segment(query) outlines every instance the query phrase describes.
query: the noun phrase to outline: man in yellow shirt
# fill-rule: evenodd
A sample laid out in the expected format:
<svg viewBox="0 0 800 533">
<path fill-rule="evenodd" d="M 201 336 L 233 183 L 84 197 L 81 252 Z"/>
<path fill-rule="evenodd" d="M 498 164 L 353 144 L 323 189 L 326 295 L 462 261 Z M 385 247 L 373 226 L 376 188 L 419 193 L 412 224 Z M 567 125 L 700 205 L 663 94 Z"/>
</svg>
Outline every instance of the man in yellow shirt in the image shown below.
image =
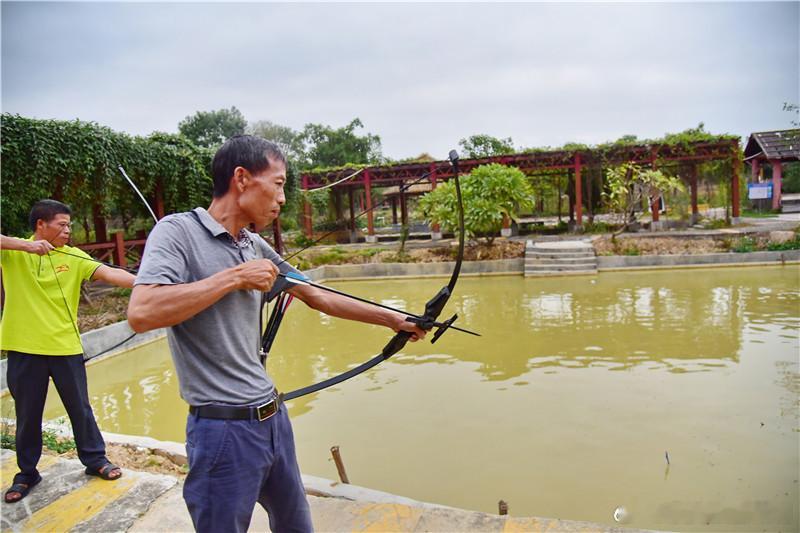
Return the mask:
<svg viewBox="0 0 800 533">
<path fill-rule="evenodd" d="M 9 389 L 15 401 L 17 461 L 20 471 L 5 494 L 5 502 L 10 503 L 20 501 L 42 479 L 36 467 L 42 452 L 41 423 L 48 385 L 51 376 L 71 421 L 79 458 L 86 467 L 86 473 L 110 480 L 118 479 L 123 473 L 105 457 L 105 445 L 89 402 L 86 374 L 77 318 L 81 284 L 87 280 L 100 280 L 121 287 L 132 288 L 135 276 L 123 270 L 109 267 L 97 262 L 80 249 L 69 247 L 71 210 L 67 206 L 54 200 L 42 200 L 33 205 L 29 219 L 34 235 L 28 239 L 19 239 L 0 235 L 0 252 L 5 299 L 0 329 L 0 345 L 8 354 L 7 378 Z"/>
</svg>

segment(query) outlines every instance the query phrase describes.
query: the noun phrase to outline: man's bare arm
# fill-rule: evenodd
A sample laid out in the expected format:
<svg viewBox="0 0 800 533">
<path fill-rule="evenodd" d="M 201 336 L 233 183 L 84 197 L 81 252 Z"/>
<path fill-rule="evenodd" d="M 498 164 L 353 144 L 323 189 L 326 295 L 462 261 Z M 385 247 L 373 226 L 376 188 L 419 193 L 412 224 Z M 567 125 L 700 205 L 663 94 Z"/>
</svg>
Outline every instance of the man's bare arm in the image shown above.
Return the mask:
<svg viewBox="0 0 800 533">
<path fill-rule="evenodd" d="M 114 268 L 104 265 L 100 265 L 93 274 L 91 278 L 94 281 L 102 281 L 119 287 L 128 288 L 133 288 L 135 279 L 134 275 L 122 269 Z"/>
<path fill-rule="evenodd" d="M 304 302 L 311 308 L 329 315 L 341 318 L 363 322 L 387 327 L 395 331 L 406 331 L 413 334 L 411 340 L 415 341 L 425 337 L 426 332 L 414 324 L 405 320 L 406 315 L 377 307 L 307 285 L 297 285 L 287 291 Z"/>
<path fill-rule="evenodd" d="M 0 235 L 0 248 L 4 249 L 28 252 L 29 253 L 40 255 L 45 255 L 55 247 L 52 244 L 45 240 L 30 241 L 22 239 Z"/>
<path fill-rule="evenodd" d="M 232 291 L 253 289 L 268 291 L 272 286 L 277 276 L 278 269 L 271 261 L 264 259 L 247 262 L 219 272 L 208 278 L 196 282 L 172 285 L 138 285 L 134 287 L 128 307 L 128 321 L 132 329 L 138 333 L 154 329 L 176 325 L 192 317 L 211 306 Z"/>
</svg>

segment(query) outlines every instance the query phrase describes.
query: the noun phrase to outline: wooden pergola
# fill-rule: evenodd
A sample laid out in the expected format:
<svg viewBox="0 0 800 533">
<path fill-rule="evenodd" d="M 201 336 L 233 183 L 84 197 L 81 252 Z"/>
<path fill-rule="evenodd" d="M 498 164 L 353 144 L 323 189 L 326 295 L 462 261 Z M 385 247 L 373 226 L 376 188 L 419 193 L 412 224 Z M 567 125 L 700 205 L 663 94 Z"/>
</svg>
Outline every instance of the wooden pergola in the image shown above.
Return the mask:
<svg viewBox="0 0 800 533">
<path fill-rule="evenodd" d="M 524 153 L 460 160 L 461 173 L 468 173 L 478 166 L 495 163 L 516 167 L 529 175 L 558 171 L 567 173 L 569 177 L 568 187 L 570 191 L 570 214 L 579 229 L 583 224 L 584 190 L 588 185 L 585 171 L 589 168 L 597 168 L 631 162 L 650 168 L 678 164 L 684 165 L 688 172 L 685 178 L 691 190 L 692 221 L 699 219 L 697 200 L 698 164 L 708 161 L 730 161 L 732 170 L 730 178 L 732 214 L 735 219 L 739 217 L 740 146 L 738 139 L 724 139 L 713 142 L 696 142 L 685 144 L 655 144 L 625 145 L 603 150 L 559 150 Z M 376 242 L 372 206 L 372 188 L 401 187 L 420 179 L 424 174 L 431 190 L 441 181 L 446 181 L 454 176 L 449 160 L 429 162 L 367 167 L 352 179 L 343 181 L 331 187 L 336 204 L 341 205 L 341 200 L 336 200 L 346 193 L 349 205 L 349 229 L 355 232 L 355 192 L 364 190 L 364 210 L 367 211 L 367 242 Z M 301 178 L 301 189 L 308 191 L 328 186 L 353 174 L 353 168 L 304 173 Z M 313 234 L 312 211 L 310 203 L 305 202 L 303 220 L 304 232 L 310 239 Z M 653 222 L 659 222 L 659 210 L 651 207 Z M 403 212 L 405 202 L 402 193 L 399 199 Z M 656 205 L 659 199 L 655 198 L 652 205 Z M 435 234 L 439 228 L 432 228 Z"/>
<path fill-rule="evenodd" d="M 750 161 L 752 180 L 756 182 L 762 181 L 762 175 L 761 170 L 764 165 L 772 165 L 772 209 L 777 210 L 781 209 L 782 163 L 800 161 L 800 129 L 791 129 L 773 131 L 752 133 L 749 138 L 744 151 L 745 161 Z"/>
</svg>

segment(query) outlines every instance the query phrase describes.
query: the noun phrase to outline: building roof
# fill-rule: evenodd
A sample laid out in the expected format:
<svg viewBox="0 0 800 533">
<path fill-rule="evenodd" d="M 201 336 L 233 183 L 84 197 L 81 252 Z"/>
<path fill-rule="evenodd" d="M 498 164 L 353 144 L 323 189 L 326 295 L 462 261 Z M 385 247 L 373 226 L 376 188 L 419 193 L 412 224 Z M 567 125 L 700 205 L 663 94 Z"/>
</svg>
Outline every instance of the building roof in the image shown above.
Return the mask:
<svg viewBox="0 0 800 533">
<path fill-rule="evenodd" d="M 782 161 L 795 161 L 800 160 L 800 129 L 783 130 L 764 132 L 755 132 L 750 135 L 744 152 L 745 160 L 749 160 L 755 158 Z"/>
</svg>

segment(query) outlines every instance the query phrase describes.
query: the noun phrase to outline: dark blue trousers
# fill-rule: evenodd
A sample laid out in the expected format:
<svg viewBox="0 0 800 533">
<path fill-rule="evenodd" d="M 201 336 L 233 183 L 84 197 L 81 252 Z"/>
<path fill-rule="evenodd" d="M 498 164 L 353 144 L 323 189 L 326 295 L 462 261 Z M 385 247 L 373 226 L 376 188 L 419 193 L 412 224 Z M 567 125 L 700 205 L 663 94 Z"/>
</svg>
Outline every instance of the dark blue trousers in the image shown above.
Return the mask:
<svg viewBox="0 0 800 533">
<path fill-rule="evenodd" d="M 86 373 L 82 354 L 67 356 L 57 356 L 37 355 L 8 351 L 7 379 L 10 392 L 15 401 L 16 419 L 16 449 L 17 461 L 20 471 L 14 478 L 14 483 L 30 484 L 39 478 L 39 473 L 36 467 L 42 453 L 42 419 L 49 381 L 51 376 L 71 422 L 79 458 L 84 465 L 91 468 L 99 468 L 107 462 L 104 442 L 89 402 Z"/>
<path fill-rule="evenodd" d="M 293 433 L 285 406 L 281 406 L 277 414 L 262 422 L 255 420 L 223 420 L 203 418 L 190 414 L 187 422 L 186 443 L 190 471 L 185 481 L 183 494 L 196 530 L 201 533 L 247 532 L 256 502 L 261 504 L 268 512 L 271 531 L 278 533 L 314 531 L 295 452 Z"/>
</svg>

